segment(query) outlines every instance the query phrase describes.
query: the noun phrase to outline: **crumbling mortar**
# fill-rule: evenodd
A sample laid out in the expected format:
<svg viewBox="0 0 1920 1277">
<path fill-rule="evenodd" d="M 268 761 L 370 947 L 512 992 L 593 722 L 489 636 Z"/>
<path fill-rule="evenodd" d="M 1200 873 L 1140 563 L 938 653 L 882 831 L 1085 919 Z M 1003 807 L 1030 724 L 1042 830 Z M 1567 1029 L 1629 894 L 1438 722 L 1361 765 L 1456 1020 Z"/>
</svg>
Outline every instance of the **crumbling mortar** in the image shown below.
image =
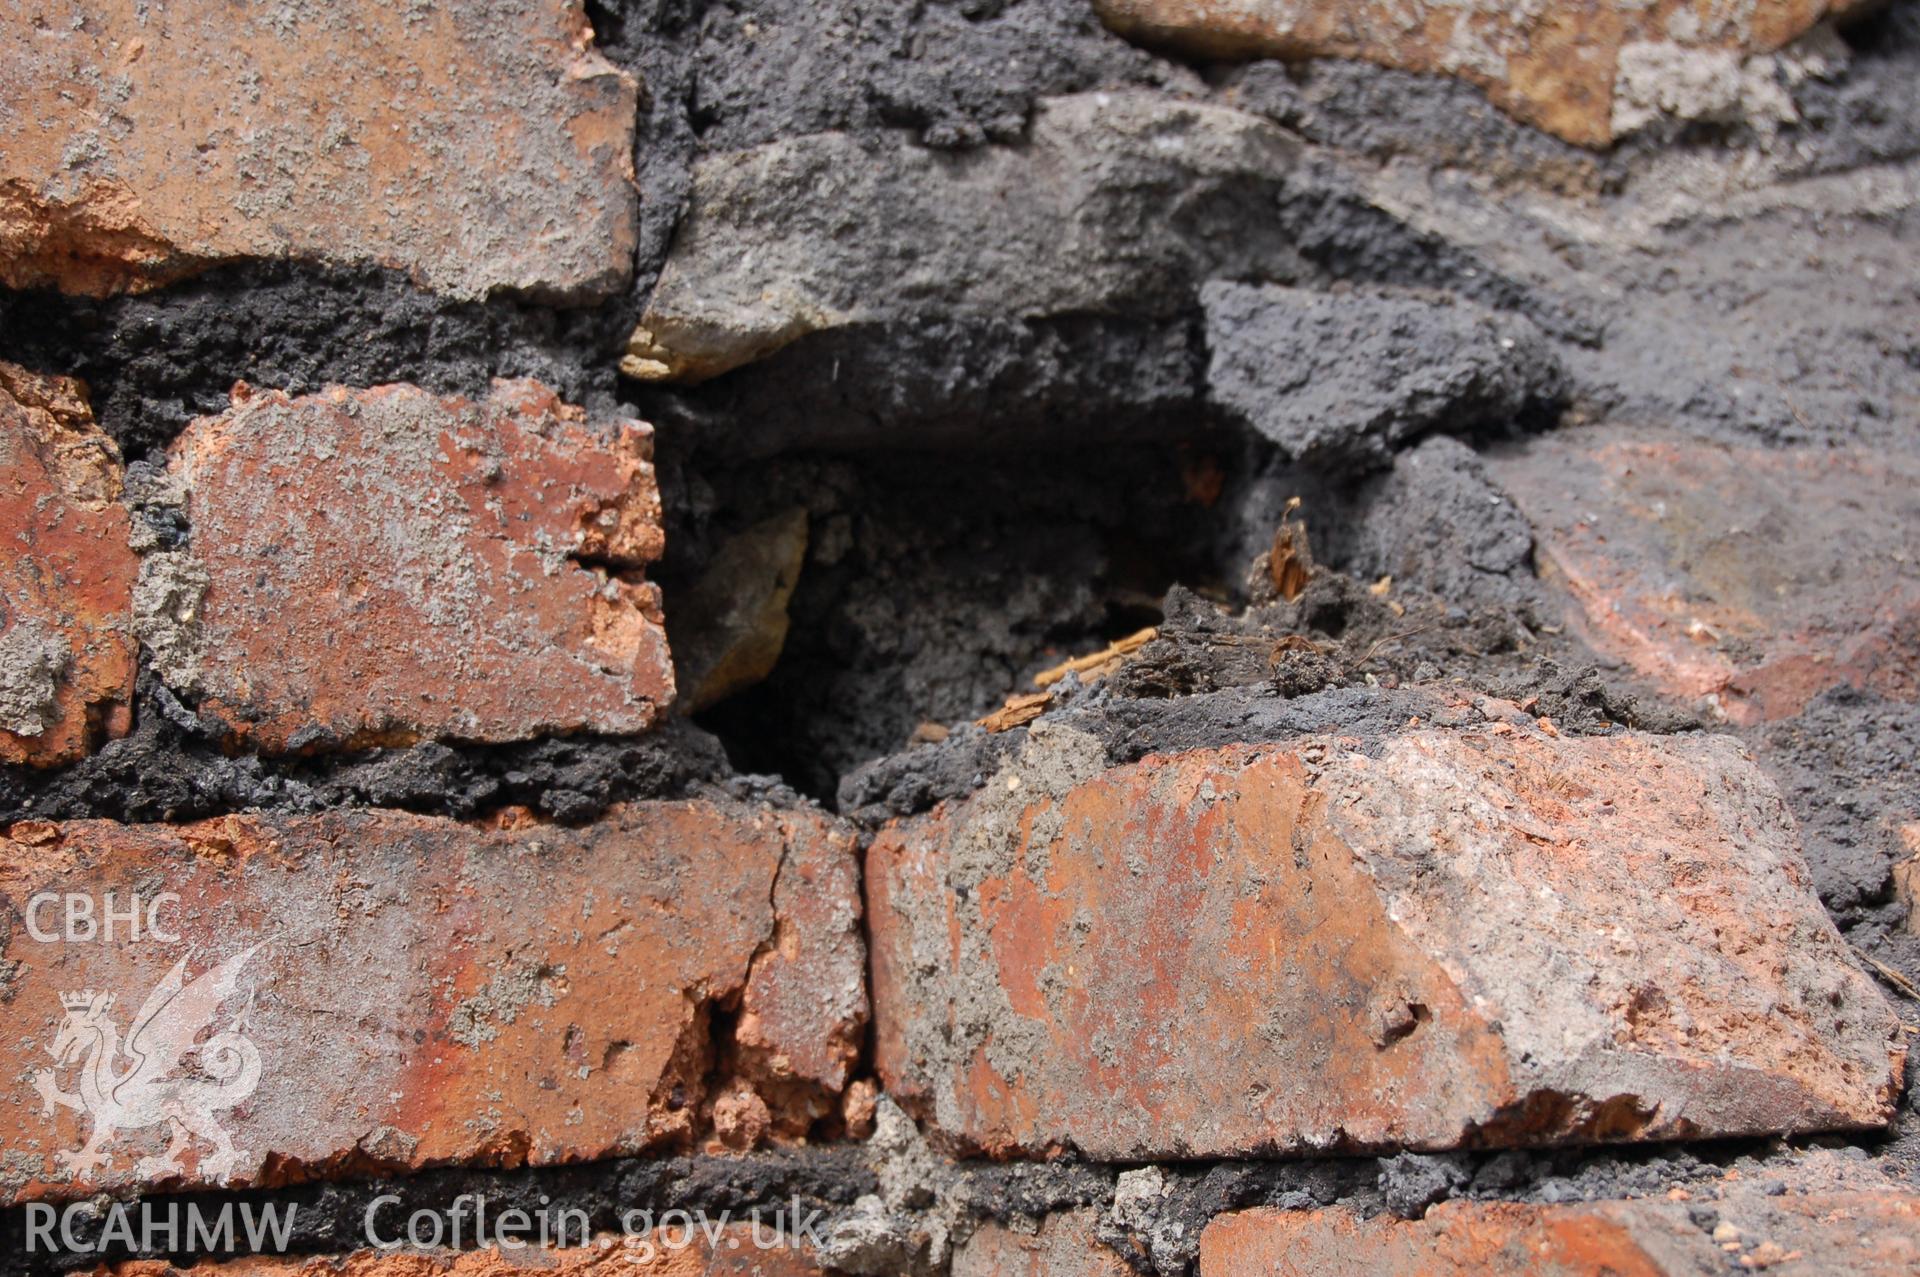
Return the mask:
<svg viewBox="0 0 1920 1277">
<path fill-rule="evenodd" d="M 532 376 L 596 415 L 611 415 L 619 408 L 612 363 L 638 313 L 638 299 L 628 294 L 588 310 L 499 296 L 481 302 L 434 296 L 395 271 L 277 262 L 221 266 L 153 293 L 102 299 L 0 289 L 0 333 L 5 333 L 5 358 L 39 370 L 79 377 L 88 383 L 96 418 L 130 463 L 156 459 L 193 417 L 226 411 L 235 380 L 301 395 L 334 384 L 362 387 L 408 381 L 434 392 L 481 398 L 494 377 Z"/>
<path fill-rule="evenodd" d="M 625 1210 L 769 1211 L 799 1202 L 823 1211 L 824 1258 L 848 1273 L 942 1274 L 970 1233 L 989 1222 L 1025 1231 L 1051 1212 L 1086 1208 L 1096 1212 L 1099 1238 L 1138 1272 L 1154 1277 L 1189 1277 L 1205 1225 L 1218 1216 L 1256 1207 L 1314 1211 L 1338 1205 L 1361 1214 L 1415 1218 L 1448 1199 L 1546 1204 L 1664 1195 L 1674 1188 L 1691 1189 L 1709 1212 L 1718 1181 L 1731 1172 L 1769 1192 L 1784 1192 L 1808 1176 L 1871 1176 L 1859 1145 L 1838 1138 L 1720 1141 L 1695 1144 L 1260 1161 L 1234 1160 L 1132 1164 L 954 1161 L 941 1156 L 899 1109 L 883 1097 L 876 1133 L 862 1145 L 843 1141 L 744 1154 L 631 1158 L 552 1168 L 434 1169 L 397 1177 L 376 1174 L 272 1189 L 127 1196 L 126 1202 L 195 1203 L 201 1208 L 276 1200 L 296 1207 L 290 1253 L 336 1254 L 359 1243 L 367 1205 L 381 1195 L 396 1194 L 395 1218 L 415 1210 L 445 1210 L 462 1194 L 481 1194 L 496 1211 L 512 1206 L 583 1210 L 596 1232 L 617 1232 Z M 99 1258 L 85 1253 L 30 1259 L 21 1245 L 25 1206 L 0 1213 L 0 1277 L 45 1277 L 91 1265 Z M 98 1230 L 97 1218 L 76 1224 L 83 1238 Z"/>
<path fill-rule="evenodd" d="M 274 756 L 229 753 L 224 724 L 202 720 L 190 696 L 176 695 L 143 663 L 136 694 L 134 730 L 79 762 L 57 770 L 0 765 L 0 820 L 108 818 L 124 822 L 183 821 L 250 810 L 289 812 L 383 807 L 471 820 L 511 807 L 529 807 L 542 816 L 569 824 L 585 824 L 619 801 L 689 797 L 712 791 L 784 805 L 801 800 L 774 780 L 733 776 L 716 739 L 680 719 L 642 736 L 554 736 L 518 743 L 490 745 L 426 742 L 396 747 Z"/>
</svg>

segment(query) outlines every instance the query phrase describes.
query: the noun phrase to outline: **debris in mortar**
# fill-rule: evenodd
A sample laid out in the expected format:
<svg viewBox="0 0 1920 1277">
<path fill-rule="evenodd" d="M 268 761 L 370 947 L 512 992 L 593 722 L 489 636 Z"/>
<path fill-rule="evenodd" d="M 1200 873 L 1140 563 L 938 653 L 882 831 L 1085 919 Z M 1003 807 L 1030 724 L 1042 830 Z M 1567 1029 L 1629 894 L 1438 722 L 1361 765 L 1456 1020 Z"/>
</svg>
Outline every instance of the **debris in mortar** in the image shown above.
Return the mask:
<svg viewBox="0 0 1920 1277">
<path fill-rule="evenodd" d="M 1054 700 L 1052 692 L 1041 692 L 1010 695 L 1002 708 L 978 720 L 977 724 L 991 733 L 999 733 L 1030 723 L 1041 716 Z"/>
<path fill-rule="evenodd" d="M 1370 662 L 1383 646 L 1404 640 L 1420 633 L 1430 627 L 1423 624 L 1404 631 L 1383 636 L 1372 644 L 1356 664 L 1356 668 Z"/>
<path fill-rule="evenodd" d="M 852 768 L 838 786 L 838 809 L 864 825 L 913 814 L 978 789 L 1021 738 L 1016 730 L 1045 712 L 1049 721 L 1094 716 L 1130 759 L 1156 749 L 1262 739 L 1269 719 L 1348 732 L 1387 702 L 1371 693 L 1461 685 L 1527 705 L 1530 718 L 1546 718 L 1559 734 L 1605 734 L 1625 725 L 1664 734 L 1698 728 L 1694 718 L 1639 699 L 1599 673 L 1575 639 L 1545 629 L 1532 629 L 1502 602 L 1456 606 L 1410 584 L 1387 599 L 1344 571 L 1320 569 L 1291 603 L 1276 596 L 1237 610 L 1179 586 L 1162 600 L 1163 621 L 1123 664 L 1101 679 L 1063 678 L 1049 686 L 1052 701 L 967 722 L 939 741 L 921 730 L 915 748 Z M 1249 578 L 1272 587 L 1264 553 Z M 1422 711 L 1409 704 L 1394 725 Z"/>
<path fill-rule="evenodd" d="M 1920 900 L 1920 851 L 1896 862 L 1891 872 L 1894 895 L 1907 909 L 1905 928 L 1909 933 L 1920 934 L 1920 913 L 1914 909 L 1916 900 Z M 1912 852 L 1920 842 L 1920 824 L 1907 824 L 1901 830 L 1902 842 Z"/>
<path fill-rule="evenodd" d="M 963 1170 L 942 1159 L 909 1116 L 892 1099 L 882 1096 L 875 1105 L 874 1130 L 865 1147 L 879 1191 L 858 1197 L 851 1211 L 838 1218 L 820 1249 L 822 1259 L 837 1270 L 853 1274 L 931 1276 L 946 1272 L 954 1242 L 968 1231 L 973 1187 Z"/>
<path fill-rule="evenodd" d="M 1356 493 L 1318 512 L 1315 548 L 1321 558 L 1365 580 L 1389 579 L 1382 597 L 1395 598 L 1410 590 L 1434 595 L 1456 606 L 1500 605 L 1544 617 L 1540 589 L 1532 569 L 1533 535 L 1524 516 L 1493 481 L 1480 454 L 1459 439 L 1437 434 L 1396 455 L 1389 469 L 1363 482 Z"/>
<path fill-rule="evenodd" d="M 1868 955 L 1861 953 L 1856 949 L 1856 953 L 1889 983 L 1904 996 L 1915 1001 L 1920 1001 L 1920 987 L 1897 970 Z"/>
<path fill-rule="evenodd" d="M 1456 1154 L 1429 1155 L 1410 1152 L 1382 1159 L 1379 1164 L 1379 1183 L 1388 1211 L 1403 1219 L 1419 1219 L 1431 1205 L 1446 1200 L 1471 1181 L 1471 1169 L 1466 1159 Z"/>
<path fill-rule="evenodd" d="M 1111 673 L 1121 662 L 1124 657 L 1136 651 L 1158 635 L 1157 627 L 1147 627 L 1110 644 L 1104 649 L 1062 663 L 1036 674 L 1033 681 L 1036 687 L 1044 689 L 1052 686 L 1072 674 L 1080 676 L 1082 682 L 1090 682 Z"/>
<path fill-rule="evenodd" d="M 1190 498 L 1182 469 L 1206 438 L 1191 446 L 1108 445 L 1094 453 L 1035 442 L 1016 453 L 923 454 L 892 452 L 741 463 L 731 456 L 694 472 L 679 516 L 669 500 L 668 557 L 659 577 L 666 593 L 670 643 L 689 619 L 676 607 L 733 527 L 750 525 L 798 502 L 808 508 L 812 529 L 803 570 L 788 606 L 789 631 L 778 663 L 766 679 L 699 715 L 700 724 L 722 736 L 738 769 L 779 774 L 805 791 L 825 798 L 852 768 L 903 748 L 921 722 L 970 723 L 999 707 L 1010 691 L 1030 691 L 1034 672 L 1160 620 L 1158 602 L 1176 579 L 1209 586 L 1220 579 L 1215 550 L 1221 514 L 1236 504 L 1225 496 L 1214 511 Z M 661 429 L 667 474 L 675 463 L 668 429 Z M 1021 483 L 1003 482 L 1004 462 L 1018 466 Z M 1224 455 L 1238 473 L 1252 468 L 1229 450 Z"/>
<path fill-rule="evenodd" d="M 1289 500 L 1283 512 L 1281 524 L 1276 531 L 1266 562 L 1267 575 L 1274 589 L 1284 601 L 1293 602 L 1300 596 L 1313 576 L 1313 562 L 1304 519 L 1297 524 L 1289 524 L 1289 516 L 1301 506 L 1301 498 L 1296 495 Z"/>
</svg>

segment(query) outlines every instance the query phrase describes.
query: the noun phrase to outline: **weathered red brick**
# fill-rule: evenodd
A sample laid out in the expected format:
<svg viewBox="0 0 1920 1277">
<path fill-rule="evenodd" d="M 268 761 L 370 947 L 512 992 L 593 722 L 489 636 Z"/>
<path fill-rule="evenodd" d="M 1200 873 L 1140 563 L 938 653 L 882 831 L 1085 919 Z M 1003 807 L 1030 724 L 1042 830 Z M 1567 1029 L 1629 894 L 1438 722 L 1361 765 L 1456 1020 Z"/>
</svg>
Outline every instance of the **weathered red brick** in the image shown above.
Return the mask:
<svg viewBox="0 0 1920 1277">
<path fill-rule="evenodd" d="M 653 1277 L 824 1277 L 824 1273 L 797 1243 L 773 1241 L 771 1224 L 756 1235 L 750 1224 L 735 1223 L 718 1230 L 715 1241 L 695 1229 L 691 1237 L 674 1230 L 629 1236 L 602 1236 L 581 1247 L 495 1247 L 461 1252 L 364 1249 L 337 1255 L 295 1256 L 251 1256 L 179 1266 L 156 1261 L 129 1261 L 101 1268 L 100 1277 L 521 1277 L 524 1273 L 553 1277 L 609 1277 L 622 1273 L 638 1273 Z"/>
<path fill-rule="evenodd" d="M 1817 904 L 1782 799 L 1729 738 L 1551 737 L 1507 705 L 1480 702 L 1495 721 L 1476 728 L 1411 727 L 1384 741 L 1320 738 L 1156 756 L 1109 770 L 1093 738 L 1044 721 L 1012 760 L 972 798 L 880 833 L 867 857 L 878 1070 L 887 1087 L 962 1145 L 997 1155 L 1075 1148 L 1111 1160 L 1410 1146 L 1423 1149 L 1653 1139 L 1876 1126 L 1890 1120 L 1905 1058 L 1896 1019 Z"/>
<path fill-rule="evenodd" d="M 0 1049 L 0 1202 L 169 1183 L 277 1183 L 338 1173 L 444 1164 L 544 1164 L 685 1145 L 700 1132 L 708 1076 L 735 1067 L 734 1090 L 763 1086 L 775 1123 L 795 1133 L 835 1107 L 864 1019 L 863 962 L 849 838 L 816 813 L 701 801 L 632 804 L 581 830 L 508 819 L 491 828 L 391 812 L 229 817 L 182 827 L 20 822 L 0 845 L 0 918 L 9 918 L 0 978 L 10 1029 Z M 72 1167 L 103 1106 L 79 1084 L 76 1066 L 98 1064 L 100 1033 L 117 1034 L 119 1071 L 132 1068 L 133 1026 L 149 994 L 175 974 L 191 983 L 243 956 L 227 996 L 182 994 L 153 1024 L 224 1030 L 241 1021 L 249 1045 L 217 1059 L 200 1050 L 202 1077 L 259 1067 L 251 1093 L 209 1110 L 236 1150 L 223 1166 L 215 1138 L 194 1136 L 177 1171 L 160 1166 L 168 1127 L 144 1110 L 122 1118 L 97 1167 Z M 66 898 L 88 900 L 97 920 L 111 891 L 116 913 L 174 892 L 157 916 L 163 933 L 63 939 Z M 714 1031 L 716 1009 L 751 1008 L 751 1043 L 734 1043 Z M 43 1112 L 40 1077 L 48 1077 L 83 1106 Z M 115 1093 L 128 1106 L 147 1083 L 139 1075 Z M 181 1073 L 166 1073 L 149 1096 L 180 1086 Z"/>
<path fill-rule="evenodd" d="M 436 289 L 468 297 L 504 288 L 566 299 L 607 296 L 628 278 L 637 237 L 632 155 L 636 82 L 597 53 L 579 0 L 498 0 L 426 7 L 350 0 L 299 9 L 255 6 L 150 6 L 135 0 L 24 0 L 0 20 L 0 221 L 0 283 L 98 294 L 148 287 L 225 260 L 281 257 L 397 268 Z"/>
<path fill-rule="evenodd" d="M 398 385 L 301 397 L 241 390 L 228 413 L 192 422 L 175 444 L 169 469 L 184 489 L 191 548 L 148 556 L 143 572 L 166 589 L 143 589 L 142 632 L 166 681 L 265 751 L 434 738 L 500 742 L 574 730 L 626 734 L 648 729 L 674 692 L 657 588 L 639 576 L 663 547 L 649 426 L 629 420 L 597 428 L 534 381 L 499 382 L 479 404 Z"/>
<path fill-rule="evenodd" d="M 758 1090 L 773 1098 L 799 1091 L 806 1095 L 842 1091 L 863 1042 L 867 1010 L 859 864 L 852 836 L 844 827 L 823 821 L 789 820 L 788 853 L 774 886 L 775 933 L 755 956 L 734 1030 L 740 1067 Z M 824 1117 L 825 1109 L 814 1109 L 809 1117 Z"/>
<path fill-rule="evenodd" d="M 1449 1202 L 1433 1208 L 1418 1222 L 1379 1216 L 1366 1220 L 1346 1209 L 1299 1212 L 1260 1209 L 1216 1218 L 1201 1236 L 1200 1277 L 1319 1277 L 1331 1273 L 1364 1273 L 1382 1277 L 1508 1277 L 1690 1277 L 1710 1273 L 1763 1271 L 1783 1277 L 1822 1277 L 1840 1272 L 1865 1277 L 1891 1277 L 1920 1270 L 1920 1195 L 1888 1190 L 1765 1197 L 1755 1193 L 1714 1205 L 1709 1218 L 1684 1202 L 1660 1199 L 1549 1205 Z"/>
<path fill-rule="evenodd" d="M 1128 1277 L 1133 1271 L 1114 1251 L 1100 1243 L 1095 1236 L 1096 1214 L 1088 1209 L 1054 1214 L 1044 1219 L 1033 1234 L 1022 1233 L 997 1223 L 985 1223 L 955 1252 L 951 1277 Z"/>
<path fill-rule="evenodd" d="M 1668 432 L 1601 427 L 1542 438 L 1491 462 L 1495 476 L 1535 525 L 1543 574 L 1570 594 L 1572 617 L 1593 646 L 1630 664 L 1677 698 L 1706 702 L 1737 723 L 1789 717 L 1830 686 L 1852 685 L 1906 700 L 1920 695 L 1920 467 L 1887 452 L 1848 448 L 1774 448 L 1711 443 Z"/>
<path fill-rule="evenodd" d="M 81 757 L 102 737 L 122 734 L 128 726 L 136 662 L 130 619 L 137 561 L 128 544 L 129 518 L 120 503 L 122 475 L 118 448 L 96 427 L 80 383 L 0 363 L 0 529 L 0 683 L 0 762 L 56 765 Z"/>
<path fill-rule="evenodd" d="M 1210 57 L 1355 58 L 1418 72 L 1457 76 L 1485 90 L 1491 99 L 1520 118 L 1576 143 L 1604 147 L 1628 121 L 1620 113 L 1655 105 L 1636 99 L 1659 89 L 1662 74 L 1679 77 L 1683 88 L 1739 108 L 1741 56 L 1776 50 L 1824 18 L 1860 7 L 1860 0 L 1613 0 L 1516 6 L 1495 0 L 1308 0 L 1093 0 L 1104 21 L 1121 33 L 1153 44 L 1169 44 Z"/>
</svg>

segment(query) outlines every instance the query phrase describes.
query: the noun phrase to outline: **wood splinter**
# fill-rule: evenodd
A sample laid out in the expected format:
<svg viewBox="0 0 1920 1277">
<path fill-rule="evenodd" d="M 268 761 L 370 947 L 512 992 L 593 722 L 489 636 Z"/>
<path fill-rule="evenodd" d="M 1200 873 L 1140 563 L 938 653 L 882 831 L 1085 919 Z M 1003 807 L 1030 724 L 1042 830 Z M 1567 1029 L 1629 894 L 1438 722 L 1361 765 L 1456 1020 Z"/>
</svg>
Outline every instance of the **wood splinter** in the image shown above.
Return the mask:
<svg viewBox="0 0 1920 1277">
<path fill-rule="evenodd" d="M 1282 599 L 1291 603 L 1299 598 L 1315 572 L 1304 519 L 1296 525 L 1288 522 L 1303 501 L 1297 495 L 1288 500 L 1282 514 L 1281 523 L 1274 536 L 1268 558 L 1268 570 L 1272 584 Z"/>
<path fill-rule="evenodd" d="M 1049 692 L 1037 692 L 1010 696 L 1001 708 L 978 720 L 977 724 L 990 733 L 997 733 L 1030 723 L 1039 717 L 1053 701 L 1053 694 Z"/>
<path fill-rule="evenodd" d="M 1157 627 L 1147 627 L 1111 643 L 1106 648 L 1067 661 L 1036 674 L 1033 681 L 1036 687 L 1047 688 L 1061 681 L 1070 673 L 1089 676 L 1082 681 L 1105 676 L 1121 663 L 1124 657 L 1136 651 L 1158 636 Z"/>
</svg>

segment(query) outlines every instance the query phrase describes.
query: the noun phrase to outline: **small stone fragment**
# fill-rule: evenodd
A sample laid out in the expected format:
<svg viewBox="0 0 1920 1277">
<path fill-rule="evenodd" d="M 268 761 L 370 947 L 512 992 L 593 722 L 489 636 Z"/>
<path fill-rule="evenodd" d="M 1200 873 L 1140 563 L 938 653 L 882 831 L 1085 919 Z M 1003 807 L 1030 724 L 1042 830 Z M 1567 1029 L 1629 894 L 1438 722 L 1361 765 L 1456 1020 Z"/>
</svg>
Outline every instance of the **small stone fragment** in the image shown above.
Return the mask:
<svg viewBox="0 0 1920 1277">
<path fill-rule="evenodd" d="M 695 713 L 762 681 L 775 668 L 784 647 L 789 623 L 788 606 L 804 565 L 808 541 L 807 510 L 796 507 L 751 526 L 722 541 L 699 580 L 675 599 L 673 641 L 683 712 Z"/>
</svg>

